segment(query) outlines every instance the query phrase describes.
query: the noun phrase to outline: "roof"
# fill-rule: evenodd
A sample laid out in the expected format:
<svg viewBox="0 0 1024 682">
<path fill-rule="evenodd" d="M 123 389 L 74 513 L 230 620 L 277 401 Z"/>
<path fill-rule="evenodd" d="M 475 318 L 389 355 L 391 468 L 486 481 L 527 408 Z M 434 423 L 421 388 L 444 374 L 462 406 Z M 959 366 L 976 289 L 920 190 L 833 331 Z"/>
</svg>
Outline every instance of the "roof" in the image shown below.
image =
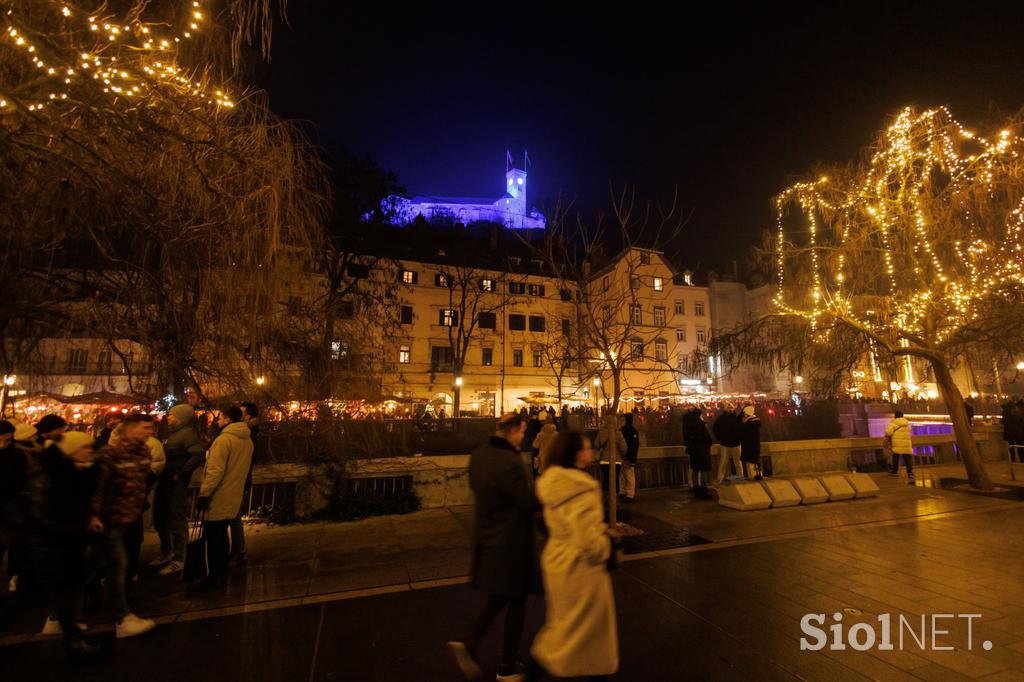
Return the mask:
<svg viewBox="0 0 1024 682">
<path fill-rule="evenodd" d="M 459 197 L 423 196 L 415 196 L 410 199 L 410 203 L 415 204 L 421 204 L 425 203 L 436 204 L 480 205 L 483 206 L 492 206 L 500 199 L 482 198 Z"/>
</svg>

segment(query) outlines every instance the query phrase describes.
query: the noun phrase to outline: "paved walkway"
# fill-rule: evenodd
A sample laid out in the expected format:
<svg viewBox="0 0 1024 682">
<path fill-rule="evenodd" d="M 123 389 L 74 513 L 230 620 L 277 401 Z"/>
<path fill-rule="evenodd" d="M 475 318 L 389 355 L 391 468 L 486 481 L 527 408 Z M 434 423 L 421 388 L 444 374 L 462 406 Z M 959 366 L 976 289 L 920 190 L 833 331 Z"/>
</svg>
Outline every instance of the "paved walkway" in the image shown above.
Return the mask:
<svg viewBox="0 0 1024 682">
<path fill-rule="evenodd" d="M 675 490 L 649 492 L 630 512 L 639 526 L 685 528 L 711 543 L 633 555 L 614 576 L 622 652 L 620 680 L 693 679 L 1024 679 L 1024 535 L 1024 503 L 948 490 L 907 485 L 905 479 L 878 478 L 884 494 L 876 499 L 748 513 L 733 512 Z M 478 598 L 463 582 L 468 566 L 468 507 L 341 524 L 250 529 L 252 564 L 235 577 L 226 595 L 199 599 L 187 595 L 174 580 L 144 575 L 137 595 L 141 614 L 160 615 L 161 627 L 146 637 L 118 642 L 116 655 L 104 663 L 72 671 L 61 658 L 58 641 L 29 634 L 40 626 L 41 613 L 31 608 L 5 627 L 0 656 L 3 679 L 234 680 L 458 680 L 442 646 L 445 640 L 460 633 Z M 972 622 L 972 650 L 968 651 L 965 619 L 941 621 L 937 644 L 958 646 L 954 651 L 923 650 L 905 633 L 905 651 L 799 651 L 800 618 L 809 613 L 844 613 L 844 628 L 861 621 L 877 625 L 877 614 L 893 613 L 897 645 L 899 613 L 911 615 L 919 630 L 921 613 L 982 614 Z M 542 619 L 542 602 L 531 603 L 528 630 L 535 631 Z M 962 469 L 933 468 L 931 476 L 962 476 Z"/>
</svg>

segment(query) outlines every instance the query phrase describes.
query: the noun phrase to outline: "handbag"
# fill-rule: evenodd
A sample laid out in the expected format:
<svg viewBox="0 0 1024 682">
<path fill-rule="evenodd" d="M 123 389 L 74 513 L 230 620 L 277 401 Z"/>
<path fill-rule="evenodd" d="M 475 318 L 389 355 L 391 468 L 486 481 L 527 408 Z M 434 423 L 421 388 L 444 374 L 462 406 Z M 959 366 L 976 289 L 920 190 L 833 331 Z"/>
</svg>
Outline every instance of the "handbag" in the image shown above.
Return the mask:
<svg viewBox="0 0 1024 682">
<path fill-rule="evenodd" d="M 194 519 L 189 530 L 189 541 L 186 548 L 186 553 L 182 573 L 182 579 L 184 583 L 190 583 L 208 577 L 208 568 L 206 546 L 206 540 L 203 527 L 203 520 L 206 513 L 200 512 Z"/>
</svg>

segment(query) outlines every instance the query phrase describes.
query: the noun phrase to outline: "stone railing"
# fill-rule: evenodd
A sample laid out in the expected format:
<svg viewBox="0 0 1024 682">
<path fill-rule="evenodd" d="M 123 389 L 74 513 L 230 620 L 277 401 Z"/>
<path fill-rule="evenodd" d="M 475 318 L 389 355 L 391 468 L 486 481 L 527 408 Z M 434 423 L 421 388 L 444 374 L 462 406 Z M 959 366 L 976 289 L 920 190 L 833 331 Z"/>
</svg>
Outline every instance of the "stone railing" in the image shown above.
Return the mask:
<svg viewBox="0 0 1024 682">
<path fill-rule="evenodd" d="M 472 504 L 468 475 L 469 454 L 459 455 L 399 457 L 354 460 L 348 463 L 346 475 L 350 478 L 381 478 L 410 476 L 424 508 Z M 874 470 L 884 464 L 881 438 L 844 438 L 840 439 L 762 442 L 762 456 L 773 477 L 848 470 L 852 466 L 860 470 Z M 296 508 L 301 514 L 322 507 L 330 490 L 328 481 L 305 464 L 272 464 L 255 466 L 253 484 L 296 483 Z M 638 465 L 638 482 L 642 488 L 689 481 L 688 462 L 683 446 L 641 447 Z M 948 434 L 914 437 L 917 465 L 953 463 L 958 461 L 954 438 Z M 999 426 L 978 426 L 974 431 L 985 461 L 1006 460 L 1006 451 Z M 717 465 L 719 446 L 714 446 L 712 451 L 713 465 Z"/>
</svg>

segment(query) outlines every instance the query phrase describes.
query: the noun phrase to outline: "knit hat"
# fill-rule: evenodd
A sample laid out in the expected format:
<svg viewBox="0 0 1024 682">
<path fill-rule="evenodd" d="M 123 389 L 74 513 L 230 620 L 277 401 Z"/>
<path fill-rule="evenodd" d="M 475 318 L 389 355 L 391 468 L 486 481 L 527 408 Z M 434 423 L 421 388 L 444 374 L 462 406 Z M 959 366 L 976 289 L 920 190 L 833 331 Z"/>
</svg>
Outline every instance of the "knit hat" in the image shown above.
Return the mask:
<svg viewBox="0 0 1024 682">
<path fill-rule="evenodd" d="M 180 423 L 185 424 L 189 423 L 194 417 L 194 410 L 191 405 L 183 403 L 171 407 L 167 414 L 173 415 Z"/>
<path fill-rule="evenodd" d="M 35 437 L 38 432 L 36 428 L 30 424 L 19 422 L 12 422 L 15 428 L 14 435 L 14 439 L 17 441 L 27 441 Z"/>
<path fill-rule="evenodd" d="M 12 423 L 6 420 L 0 420 L 0 435 L 5 435 L 14 433 L 15 427 Z"/>
<path fill-rule="evenodd" d="M 743 414 L 752 418 L 755 414 L 754 405 L 748 405 L 743 408 Z"/>
<path fill-rule="evenodd" d="M 78 431 L 71 431 L 64 434 L 59 441 L 55 442 L 57 446 L 66 457 L 69 457 L 82 448 L 90 446 L 94 443 L 94 440 L 89 434 Z"/>
<path fill-rule="evenodd" d="M 67 426 L 67 421 L 58 415 L 52 414 L 47 414 L 40 419 L 36 424 L 36 428 L 39 433 L 48 433 Z"/>
</svg>

